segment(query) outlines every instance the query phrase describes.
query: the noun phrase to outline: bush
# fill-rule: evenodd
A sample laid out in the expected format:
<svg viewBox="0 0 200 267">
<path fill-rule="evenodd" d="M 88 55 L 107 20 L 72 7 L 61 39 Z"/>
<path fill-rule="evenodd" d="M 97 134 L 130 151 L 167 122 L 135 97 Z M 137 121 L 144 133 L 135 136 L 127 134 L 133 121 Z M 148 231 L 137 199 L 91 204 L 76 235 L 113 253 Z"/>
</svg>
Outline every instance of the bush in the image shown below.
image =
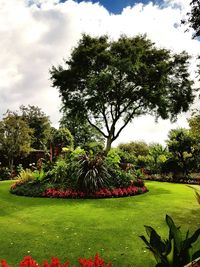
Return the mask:
<svg viewBox="0 0 200 267">
<path fill-rule="evenodd" d="M 22 184 L 30 181 L 34 181 L 34 177 L 32 171 L 29 169 L 24 169 L 26 170 L 22 170 L 16 178 L 20 184 Z"/>
<path fill-rule="evenodd" d="M 119 150 L 114 148 L 110 150 L 107 155 L 105 159 L 106 165 L 111 169 L 119 169 L 119 166 L 121 159 L 119 155 Z"/>
<path fill-rule="evenodd" d="M 127 172 L 120 169 L 119 170 L 117 169 L 114 169 L 110 170 L 110 171 L 112 179 L 110 179 L 110 184 L 108 185 L 115 187 L 128 187 L 131 183 L 133 179 L 134 181 L 134 177 L 132 172 Z"/>
<path fill-rule="evenodd" d="M 88 142 L 86 143 L 80 147 L 86 151 L 86 153 L 93 154 L 97 154 L 102 152 L 104 147 L 104 144 L 103 144 L 99 142 Z"/>
<path fill-rule="evenodd" d="M 20 184 L 17 182 L 11 186 L 10 191 L 11 193 L 22 196 L 38 197 L 42 196 L 42 194 L 46 189 L 46 184 L 37 183 L 33 181 L 28 183 Z"/>
<path fill-rule="evenodd" d="M 53 169 L 48 172 L 48 176 L 53 183 L 65 183 L 67 182 L 68 170 L 68 166 L 67 162 L 63 159 L 58 159 L 60 160 L 57 160 L 53 168 Z"/>
</svg>

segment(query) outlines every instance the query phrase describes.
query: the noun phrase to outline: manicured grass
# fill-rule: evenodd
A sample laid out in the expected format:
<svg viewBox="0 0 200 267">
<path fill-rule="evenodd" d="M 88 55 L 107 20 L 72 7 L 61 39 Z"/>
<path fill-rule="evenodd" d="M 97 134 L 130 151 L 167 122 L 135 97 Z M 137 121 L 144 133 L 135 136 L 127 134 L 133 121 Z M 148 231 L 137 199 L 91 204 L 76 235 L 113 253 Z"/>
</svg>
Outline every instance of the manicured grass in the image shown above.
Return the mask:
<svg viewBox="0 0 200 267">
<path fill-rule="evenodd" d="M 150 267 L 155 266 L 153 258 L 147 250 L 145 246 L 138 236 L 145 233 L 143 225 L 145 224 L 153 226 L 162 235 L 166 235 L 167 229 L 165 222 L 165 214 L 169 214 L 185 232 L 189 228 L 191 232 L 200 227 L 200 208 L 195 199 L 193 190 L 185 185 L 154 182 L 146 182 L 149 192 L 145 194 L 132 197 L 108 199 L 75 200 L 65 199 L 52 199 L 32 198 L 16 196 L 9 193 L 10 181 L 0 182 L 0 259 L 5 258 L 11 267 L 16 267 L 18 262 L 25 256 L 29 254 L 40 263 L 44 258 L 50 259 L 52 255 L 58 256 L 63 261 L 67 259 L 74 263 L 79 256 L 86 257 L 94 256 L 97 251 L 107 262 L 113 260 L 113 267 Z M 200 240 L 194 247 L 200 247 Z"/>
</svg>

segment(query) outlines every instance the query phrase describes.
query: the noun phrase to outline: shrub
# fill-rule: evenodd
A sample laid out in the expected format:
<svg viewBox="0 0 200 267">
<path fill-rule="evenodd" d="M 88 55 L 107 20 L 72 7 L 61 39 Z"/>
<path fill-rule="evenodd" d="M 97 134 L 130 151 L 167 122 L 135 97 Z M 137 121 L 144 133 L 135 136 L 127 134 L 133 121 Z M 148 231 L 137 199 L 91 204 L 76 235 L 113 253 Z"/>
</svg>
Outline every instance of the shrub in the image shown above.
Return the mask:
<svg viewBox="0 0 200 267">
<path fill-rule="evenodd" d="M 26 170 L 22 170 L 17 177 L 16 177 L 19 183 L 22 184 L 27 182 L 35 180 L 34 179 L 34 177 L 32 171 L 29 169 L 24 169 Z"/>
<path fill-rule="evenodd" d="M 77 174 L 77 184 L 79 189 L 85 192 L 94 192 L 104 187 L 108 184 L 108 180 L 110 177 L 108 170 L 103 158 L 100 156 L 91 156 L 83 155 L 79 160 L 79 168 Z"/>
<path fill-rule="evenodd" d="M 11 186 L 10 191 L 10 192 L 14 194 L 23 196 L 38 197 L 42 196 L 42 194 L 46 189 L 47 185 L 46 184 L 36 183 L 35 182 L 19 184 L 17 181 L 16 183 Z"/>
<path fill-rule="evenodd" d="M 86 153 L 93 154 L 97 154 L 103 151 L 104 145 L 103 143 L 97 142 L 88 142 L 84 144 L 80 147 L 86 151 Z"/>
<path fill-rule="evenodd" d="M 53 183 L 63 183 L 67 181 L 68 170 L 68 166 L 67 162 L 63 159 L 58 159 L 60 160 L 57 160 L 53 168 L 53 169 L 48 172 L 48 175 Z"/>
<path fill-rule="evenodd" d="M 119 169 L 119 166 L 121 159 L 119 155 L 119 150 L 114 148 L 110 150 L 107 155 L 105 161 L 107 165 L 110 169 Z"/>
<path fill-rule="evenodd" d="M 11 172 L 9 168 L 7 167 L 0 167 L 0 180 L 6 180 L 10 179 L 11 175 Z"/>
<path fill-rule="evenodd" d="M 46 176 L 46 174 L 44 170 L 42 169 L 40 170 L 36 170 L 32 172 L 32 174 L 34 178 L 35 181 L 39 182 L 43 181 Z"/>
<path fill-rule="evenodd" d="M 111 177 L 109 185 L 115 187 L 128 187 L 131 183 L 131 182 L 134 178 L 133 174 L 131 173 L 133 172 L 127 172 L 120 169 L 114 169 L 110 170 L 110 171 L 112 179 Z"/>
<path fill-rule="evenodd" d="M 145 243 L 147 247 L 153 254 L 157 263 L 156 267 L 182 267 L 189 263 L 192 260 L 194 260 L 200 256 L 200 250 L 196 251 L 193 255 L 190 254 L 193 242 L 194 244 L 200 235 L 200 228 L 191 236 L 189 238 L 189 230 L 186 234 L 185 239 L 182 238 L 182 234 L 179 227 L 176 226 L 170 216 L 166 215 L 166 222 L 169 229 L 169 234 L 168 239 L 162 240 L 161 238 L 153 228 L 149 226 L 145 226 L 146 232 L 150 240 L 147 240 L 145 236 L 139 236 Z"/>
</svg>

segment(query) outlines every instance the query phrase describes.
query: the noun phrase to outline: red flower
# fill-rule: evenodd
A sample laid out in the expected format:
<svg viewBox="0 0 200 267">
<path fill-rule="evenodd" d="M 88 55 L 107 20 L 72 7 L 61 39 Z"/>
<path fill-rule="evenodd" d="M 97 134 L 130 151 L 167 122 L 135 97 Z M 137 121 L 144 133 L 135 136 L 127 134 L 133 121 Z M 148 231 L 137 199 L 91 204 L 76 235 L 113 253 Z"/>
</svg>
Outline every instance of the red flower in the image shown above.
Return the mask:
<svg viewBox="0 0 200 267">
<path fill-rule="evenodd" d="M 9 266 L 3 258 L 1 261 L 2 267 L 9 267 Z"/>
</svg>

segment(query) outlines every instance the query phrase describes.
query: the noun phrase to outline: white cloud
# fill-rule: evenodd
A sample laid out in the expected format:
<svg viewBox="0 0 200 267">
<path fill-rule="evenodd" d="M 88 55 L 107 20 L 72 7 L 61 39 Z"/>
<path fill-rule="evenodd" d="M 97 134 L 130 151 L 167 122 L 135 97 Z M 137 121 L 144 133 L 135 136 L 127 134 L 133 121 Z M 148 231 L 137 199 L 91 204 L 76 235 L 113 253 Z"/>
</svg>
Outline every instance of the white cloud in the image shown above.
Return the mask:
<svg viewBox="0 0 200 267">
<path fill-rule="evenodd" d="M 155 5 L 151 3 L 145 5 L 141 3 L 135 5 L 131 7 L 127 7 L 118 15 L 110 14 L 104 7 L 97 3 L 85 2 L 78 3 L 71 0 L 61 3 L 57 0 L 0 0 L 0 34 L 1 38 L 0 47 L 1 52 L 0 63 L 0 99 L 1 103 L 0 114 L 4 113 L 8 109 L 15 110 L 22 104 L 26 105 L 30 104 L 40 106 L 50 117 L 55 126 L 60 118 L 59 111 L 61 104 L 57 90 L 51 87 L 49 71 L 52 65 L 57 65 L 62 62 L 62 59 L 68 56 L 83 32 L 93 35 L 109 34 L 114 39 L 118 38 L 120 34 L 127 34 L 129 37 L 139 33 L 145 33 L 159 46 L 164 46 L 177 52 L 186 50 L 194 56 L 198 54 L 200 50 L 200 43 L 196 40 L 191 40 L 192 32 L 185 33 L 185 29 L 180 24 L 181 19 L 188 10 L 190 0 L 165 0 L 162 6 Z M 167 132 L 172 126 L 169 121 L 160 121 L 155 125 L 153 118 L 147 117 L 142 117 L 134 121 L 122 134 L 118 142 L 127 141 L 131 139 L 145 139 L 150 142 L 155 141 L 162 141 L 166 139 Z M 178 122 L 179 126 L 187 126 L 185 114 Z M 194 71 L 195 67 L 191 67 L 191 71 Z"/>
</svg>

